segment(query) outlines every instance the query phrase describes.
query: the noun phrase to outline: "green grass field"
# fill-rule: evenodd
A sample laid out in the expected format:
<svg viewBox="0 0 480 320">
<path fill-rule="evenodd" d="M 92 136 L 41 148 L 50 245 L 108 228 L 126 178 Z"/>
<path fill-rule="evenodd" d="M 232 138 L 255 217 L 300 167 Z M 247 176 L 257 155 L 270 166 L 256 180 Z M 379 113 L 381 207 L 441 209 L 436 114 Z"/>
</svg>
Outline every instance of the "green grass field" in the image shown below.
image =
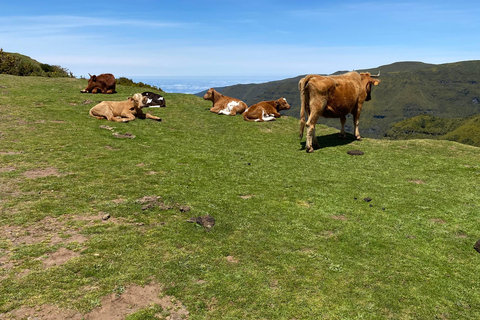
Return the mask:
<svg viewBox="0 0 480 320">
<path fill-rule="evenodd" d="M 68 78 L 43 78 L 0 75 L 0 319 L 47 318 L 47 310 L 64 315 L 68 312 L 86 320 L 104 309 L 109 296 L 124 297 L 132 288 L 156 286 L 159 291 L 121 316 L 128 319 L 345 319 L 480 319 L 480 255 L 472 247 L 480 237 L 480 149 L 450 141 L 416 140 L 398 141 L 366 139 L 358 141 L 336 139 L 338 131 L 318 124 L 317 131 L 322 148 L 308 155 L 298 137 L 298 120 L 286 116 L 269 123 L 245 122 L 242 117 L 218 116 L 207 111 L 212 104 L 196 96 L 164 93 L 168 107 L 147 110 L 164 121 L 138 120 L 124 124 L 91 118 L 87 111 L 100 100 L 123 100 L 142 89 L 118 85 L 116 95 L 80 94 L 87 81 Z M 217 224 L 209 231 L 186 220 L 207 214 L 215 218 Z M 114 132 L 135 134 L 134 140 L 114 137 Z M 364 156 L 349 156 L 347 150 L 362 149 Z M 159 300 L 166 299 L 174 306 L 168 307 Z"/>
</svg>

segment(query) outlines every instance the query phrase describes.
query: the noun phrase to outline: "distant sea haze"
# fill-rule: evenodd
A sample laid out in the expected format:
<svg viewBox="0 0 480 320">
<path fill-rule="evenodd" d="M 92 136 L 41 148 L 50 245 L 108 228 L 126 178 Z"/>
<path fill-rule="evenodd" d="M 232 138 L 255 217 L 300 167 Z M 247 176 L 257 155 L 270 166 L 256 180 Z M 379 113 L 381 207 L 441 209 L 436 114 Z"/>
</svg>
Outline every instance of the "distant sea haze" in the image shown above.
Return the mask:
<svg viewBox="0 0 480 320">
<path fill-rule="evenodd" d="M 274 76 L 264 76 L 266 77 L 257 76 L 245 77 L 247 76 L 235 77 L 169 77 L 139 76 L 130 78 L 135 82 L 140 82 L 161 88 L 164 92 L 175 93 L 184 93 L 193 94 L 198 93 L 213 87 L 215 88 L 229 86 L 238 84 L 261 83 L 284 79 L 288 77 Z"/>
</svg>

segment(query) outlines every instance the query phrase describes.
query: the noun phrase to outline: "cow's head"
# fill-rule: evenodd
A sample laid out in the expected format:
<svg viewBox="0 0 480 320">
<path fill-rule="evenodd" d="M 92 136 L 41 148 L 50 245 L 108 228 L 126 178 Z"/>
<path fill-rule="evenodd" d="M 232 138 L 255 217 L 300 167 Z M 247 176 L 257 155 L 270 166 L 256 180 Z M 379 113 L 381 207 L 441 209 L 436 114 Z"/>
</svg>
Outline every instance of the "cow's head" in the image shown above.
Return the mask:
<svg viewBox="0 0 480 320">
<path fill-rule="evenodd" d="M 210 88 L 203 97 L 204 100 L 208 100 L 213 101 L 214 97 L 214 92 L 215 92 L 214 88 Z"/>
<path fill-rule="evenodd" d="M 132 96 L 134 97 L 129 97 L 128 99 L 133 101 L 135 106 L 139 108 L 143 108 L 146 104 L 148 100 L 148 97 L 144 96 L 140 93 L 137 93 Z"/>
<path fill-rule="evenodd" d="M 87 87 L 83 90 L 81 90 L 81 93 L 91 93 L 94 88 L 95 88 L 97 81 L 97 77 L 98 76 L 94 75 L 93 76 L 89 74 L 90 78 L 88 81 Z"/>
<path fill-rule="evenodd" d="M 278 111 L 285 110 L 291 109 L 290 108 L 290 106 L 285 98 L 281 98 L 275 101 L 275 107 Z"/>
<path fill-rule="evenodd" d="M 360 73 L 361 78 L 362 80 L 362 84 L 365 85 L 367 97 L 366 97 L 365 101 L 370 101 L 371 99 L 372 84 L 373 85 L 377 86 L 380 82 L 380 80 L 378 79 L 375 78 L 379 76 L 380 76 L 380 72 L 378 75 L 371 75 L 371 74 L 367 72 L 368 73 Z"/>
</svg>

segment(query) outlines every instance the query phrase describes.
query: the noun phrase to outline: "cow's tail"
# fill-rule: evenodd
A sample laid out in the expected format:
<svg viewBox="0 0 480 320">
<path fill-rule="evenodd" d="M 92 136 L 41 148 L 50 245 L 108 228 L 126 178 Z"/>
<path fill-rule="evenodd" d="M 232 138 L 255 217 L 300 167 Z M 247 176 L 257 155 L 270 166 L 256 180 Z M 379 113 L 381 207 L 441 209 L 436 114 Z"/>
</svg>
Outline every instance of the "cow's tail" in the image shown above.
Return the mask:
<svg viewBox="0 0 480 320">
<path fill-rule="evenodd" d="M 304 130 L 306 122 L 306 116 L 305 114 L 309 115 L 310 112 L 309 107 L 309 102 L 310 96 L 309 98 L 308 82 L 309 78 L 308 76 L 303 78 L 299 81 L 299 88 L 301 100 L 300 121 L 300 128 L 299 137 L 303 139 Z"/>
</svg>

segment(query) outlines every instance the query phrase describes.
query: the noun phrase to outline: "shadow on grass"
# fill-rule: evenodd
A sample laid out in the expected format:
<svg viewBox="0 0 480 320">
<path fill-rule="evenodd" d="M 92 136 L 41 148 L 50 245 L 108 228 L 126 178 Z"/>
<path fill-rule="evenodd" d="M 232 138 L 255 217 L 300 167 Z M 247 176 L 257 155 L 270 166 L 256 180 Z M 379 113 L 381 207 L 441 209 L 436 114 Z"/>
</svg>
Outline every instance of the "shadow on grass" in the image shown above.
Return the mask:
<svg viewBox="0 0 480 320">
<path fill-rule="evenodd" d="M 317 148 L 313 148 L 316 150 L 332 147 L 340 146 L 350 144 L 356 141 L 354 135 L 349 133 L 348 132 L 346 138 L 341 138 L 339 133 L 335 133 L 333 134 L 318 136 L 317 135 L 317 139 L 321 147 Z M 306 141 L 302 141 L 301 144 L 301 149 L 299 150 L 305 150 Z"/>
</svg>

